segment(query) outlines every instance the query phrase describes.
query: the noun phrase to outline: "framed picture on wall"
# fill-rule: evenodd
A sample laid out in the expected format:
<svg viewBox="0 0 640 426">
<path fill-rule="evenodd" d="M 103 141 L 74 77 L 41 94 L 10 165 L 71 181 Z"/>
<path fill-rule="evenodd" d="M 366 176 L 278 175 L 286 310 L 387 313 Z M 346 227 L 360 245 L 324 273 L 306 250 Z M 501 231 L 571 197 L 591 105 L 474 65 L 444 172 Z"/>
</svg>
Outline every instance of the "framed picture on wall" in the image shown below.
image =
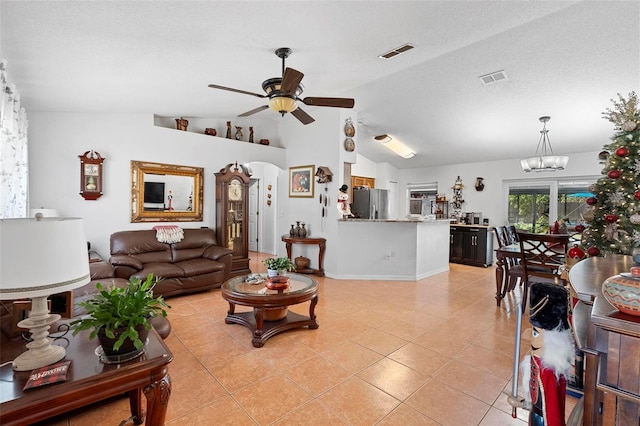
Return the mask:
<svg viewBox="0 0 640 426">
<path fill-rule="evenodd" d="M 306 166 L 289 167 L 289 197 L 304 197 L 313 198 L 314 194 L 314 187 L 315 165 L 304 165 Z"/>
</svg>

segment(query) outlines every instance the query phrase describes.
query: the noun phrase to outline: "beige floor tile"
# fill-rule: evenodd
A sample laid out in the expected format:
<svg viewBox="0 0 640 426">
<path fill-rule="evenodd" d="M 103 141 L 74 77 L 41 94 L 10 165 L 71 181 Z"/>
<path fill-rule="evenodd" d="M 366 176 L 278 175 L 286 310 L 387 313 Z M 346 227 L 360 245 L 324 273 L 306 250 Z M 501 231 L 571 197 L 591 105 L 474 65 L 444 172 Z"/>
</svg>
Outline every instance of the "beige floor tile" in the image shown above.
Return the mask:
<svg viewBox="0 0 640 426">
<path fill-rule="evenodd" d="M 390 359 L 384 358 L 375 364 L 358 373 L 358 377 L 377 387 L 399 400 L 403 401 L 424 384 L 428 380 L 429 376 L 423 374 L 404 365 Z"/>
<path fill-rule="evenodd" d="M 452 336 L 445 331 L 438 328 L 428 331 L 427 332 L 415 338 L 412 342 L 426 348 L 439 353 L 448 357 L 452 357 L 469 345 L 469 343 L 463 340 L 458 339 L 454 336 Z"/>
<path fill-rule="evenodd" d="M 423 374 L 429 376 L 435 373 L 446 364 L 449 358 L 436 352 L 435 352 L 413 343 L 408 343 L 408 344 L 399 349 L 387 357 Z"/>
<path fill-rule="evenodd" d="M 507 380 L 491 374 L 475 366 L 472 366 L 456 360 L 451 360 L 433 377 L 437 380 L 478 399 L 490 405 L 494 403 L 501 393 L 503 388 L 506 386 Z"/>
<path fill-rule="evenodd" d="M 428 331 L 429 327 L 424 327 L 420 325 L 402 320 L 396 318 L 396 319 L 381 325 L 378 328 L 388 333 L 396 336 L 406 340 L 411 340 L 423 334 Z"/>
<path fill-rule="evenodd" d="M 437 426 L 441 424 L 405 404 L 401 404 L 392 412 L 380 422 L 375 425 L 377 426 Z"/>
<path fill-rule="evenodd" d="M 172 377 L 172 393 L 167 411 L 167 420 L 171 420 L 179 417 L 202 406 L 224 397 L 228 395 L 227 391 L 206 371 L 203 373 L 201 372 L 184 375 L 178 375 L 174 374 Z"/>
<path fill-rule="evenodd" d="M 466 394 L 436 380 L 430 380 L 426 385 L 421 388 L 406 401 L 407 404 L 420 412 L 444 425 L 458 426 L 467 425 L 478 425 L 487 412 L 490 406 Z"/>
<path fill-rule="evenodd" d="M 467 347 L 455 356 L 455 359 L 477 367 L 497 376 L 507 379 L 511 378 L 513 370 L 513 356 L 510 356 L 486 349 L 480 347 L 472 344 Z"/>
<path fill-rule="evenodd" d="M 306 391 L 313 396 L 317 396 L 321 394 L 345 380 L 352 375 L 352 373 L 337 365 L 329 361 L 323 357 L 318 355 L 299 364 L 285 372 L 285 375 Z"/>
<path fill-rule="evenodd" d="M 408 343 L 408 341 L 378 329 L 373 329 L 349 339 L 352 341 L 385 356 L 393 352 Z"/>
<path fill-rule="evenodd" d="M 344 382 L 333 388 L 323 395 L 319 397 L 319 401 L 332 412 L 341 417 L 346 419 L 351 425 L 357 426 L 374 425 L 392 411 L 401 402 L 375 387 L 356 377 L 352 378 Z"/>
<path fill-rule="evenodd" d="M 320 425 L 343 426 L 348 426 L 347 422 L 336 415 L 316 401 L 311 401 L 281 418 L 281 419 L 272 424 L 274 426 L 315 426 Z"/>
<path fill-rule="evenodd" d="M 485 416 L 482 420 L 479 425 L 482 426 L 522 426 L 527 425 L 527 422 L 519 418 L 514 419 L 511 415 L 492 407 Z"/>
<path fill-rule="evenodd" d="M 292 381 L 283 375 L 279 374 L 275 374 L 265 379 L 257 381 L 253 384 L 242 389 L 232 394 L 235 399 L 248 414 L 260 425 L 268 425 L 292 411 L 297 409 L 311 399 L 310 395 Z"/>
<path fill-rule="evenodd" d="M 353 373 L 356 373 L 380 360 L 383 356 L 378 353 L 355 343 L 348 341 L 340 345 L 325 351 L 321 352 L 321 355 L 330 361 Z"/>
<path fill-rule="evenodd" d="M 166 423 L 167 426 L 202 425 L 248 426 L 254 426 L 255 423 L 232 397 L 227 396 L 209 404 L 203 405 L 181 417 L 171 420 Z"/>
</svg>

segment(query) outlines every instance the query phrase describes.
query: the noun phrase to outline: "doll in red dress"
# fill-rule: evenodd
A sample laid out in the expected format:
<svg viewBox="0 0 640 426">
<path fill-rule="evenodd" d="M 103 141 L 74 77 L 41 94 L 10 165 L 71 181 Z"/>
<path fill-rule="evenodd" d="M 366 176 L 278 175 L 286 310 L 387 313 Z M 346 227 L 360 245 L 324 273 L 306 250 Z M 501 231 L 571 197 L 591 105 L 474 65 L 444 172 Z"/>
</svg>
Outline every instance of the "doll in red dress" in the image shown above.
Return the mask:
<svg viewBox="0 0 640 426">
<path fill-rule="evenodd" d="M 568 323 L 568 297 L 567 290 L 559 285 L 547 283 L 533 283 L 530 288 L 530 308 L 529 321 L 532 325 L 531 348 L 530 354 L 524 358 L 521 365 L 523 386 L 525 400 L 531 404 L 531 410 L 529 416 L 529 425 L 542 426 L 565 426 L 565 404 L 567 379 L 570 375 L 575 357 L 575 350 L 573 336 Z"/>
</svg>

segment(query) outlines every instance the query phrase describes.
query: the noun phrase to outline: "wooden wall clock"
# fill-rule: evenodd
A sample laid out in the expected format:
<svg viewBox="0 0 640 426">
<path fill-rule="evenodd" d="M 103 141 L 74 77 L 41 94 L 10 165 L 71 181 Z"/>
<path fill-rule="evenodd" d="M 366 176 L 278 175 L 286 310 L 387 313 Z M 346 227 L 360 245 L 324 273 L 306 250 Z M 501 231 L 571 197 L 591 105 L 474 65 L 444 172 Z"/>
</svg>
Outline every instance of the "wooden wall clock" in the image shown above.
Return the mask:
<svg viewBox="0 0 640 426">
<path fill-rule="evenodd" d="M 233 251 L 233 258 L 230 276 L 234 276 L 252 273 L 249 268 L 248 245 L 248 200 L 250 179 L 251 173 L 242 165 L 230 163 L 226 167 L 215 174 L 216 178 L 216 234 L 219 243 Z"/>
<path fill-rule="evenodd" d="M 80 161 L 80 195 L 86 200 L 95 200 L 103 195 L 102 187 L 103 173 L 103 167 L 102 169 L 104 158 L 97 152 L 92 150 L 86 152 L 82 155 L 79 155 Z"/>
</svg>

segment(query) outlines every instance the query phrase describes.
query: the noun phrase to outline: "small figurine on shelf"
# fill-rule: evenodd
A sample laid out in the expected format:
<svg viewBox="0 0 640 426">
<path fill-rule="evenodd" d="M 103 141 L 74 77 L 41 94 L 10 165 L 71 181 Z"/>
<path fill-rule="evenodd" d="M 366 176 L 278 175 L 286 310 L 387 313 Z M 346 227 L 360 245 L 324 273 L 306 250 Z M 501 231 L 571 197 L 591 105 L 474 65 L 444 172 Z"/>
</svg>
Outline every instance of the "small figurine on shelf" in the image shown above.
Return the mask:
<svg viewBox="0 0 640 426">
<path fill-rule="evenodd" d="M 241 140 L 243 139 L 243 135 L 242 128 L 243 127 L 235 126 L 236 130 L 235 135 L 235 139 L 237 140 Z"/>
<path fill-rule="evenodd" d="M 172 190 L 169 190 L 168 193 L 168 197 L 167 195 L 168 201 L 168 211 L 173 211 L 172 201 L 173 197 Z"/>
<path fill-rule="evenodd" d="M 254 130 L 252 126 L 250 126 L 249 129 L 249 143 L 254 143 Z"/>
<path fill-rule="evenodd" d="M 568 322 L 568 302 L 566 289 L 559 285 L 548 283 L 533 283 L 530 288 L 530 312 L 529 321 L 532 325 L 531 352 L 522 361 L 522 382 L 525 400 L 531 404 L 529 419 L 529 425 L 560 426 L 565 426 L 565 405 L 567 377 L 569 379 L 575 357 L 575 348 L 572 334 Z"/>
<path fill-rule="evenodd" d="M 182 117 L 178 119 L 175 119 L 176 121 L 177 130 L 186 131 L 189 123 L 188 120 L 187 120 Z"/>
<path fill-rule="evenodd" d="M 350 206 L 348 202 L 349 197 L 348 194 L 348 185 L 344 184 L 339 188 L 339 192 L 337 196 L 338 201 L 337 208 L 340 214 L 340 218 L 346 218 L 353 217 L 353 214 L 351 213 Z"/>
<path fill-rule="evenodd" d="M 226 126 L 227 126 L 226 137 L 227 139 L 231 139 L 231 122 L 229 121 L 227 121 Z"/>
</svg>

